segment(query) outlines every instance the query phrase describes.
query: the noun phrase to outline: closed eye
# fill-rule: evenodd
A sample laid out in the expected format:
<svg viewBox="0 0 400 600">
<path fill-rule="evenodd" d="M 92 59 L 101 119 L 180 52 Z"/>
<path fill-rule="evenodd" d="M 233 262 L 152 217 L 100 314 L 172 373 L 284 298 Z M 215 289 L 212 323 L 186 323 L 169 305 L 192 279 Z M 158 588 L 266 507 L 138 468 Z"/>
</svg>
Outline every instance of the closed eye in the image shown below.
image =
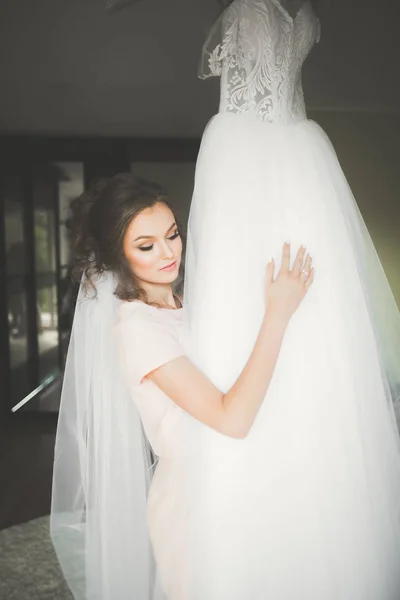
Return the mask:
<svg viewBox="0 0 400 600">
<path fill-rule="evenodd" d="M 155 244 L 150 244 L 152 245 L 138 247 L 140 250 L 145 252 L 147 251 L 151 251 L 154 245 Z M 178 238 L 180 234 L 178 230 L 177 230 L 173 235 L 167 238 L 168 240 L 172 241 Z"/>
</svg>

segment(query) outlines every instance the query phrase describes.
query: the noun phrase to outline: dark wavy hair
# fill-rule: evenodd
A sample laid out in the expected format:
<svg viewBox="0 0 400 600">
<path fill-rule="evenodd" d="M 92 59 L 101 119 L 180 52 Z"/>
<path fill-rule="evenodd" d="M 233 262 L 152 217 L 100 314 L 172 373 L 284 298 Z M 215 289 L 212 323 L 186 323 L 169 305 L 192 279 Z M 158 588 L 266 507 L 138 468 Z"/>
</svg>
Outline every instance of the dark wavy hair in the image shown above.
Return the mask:
<svg viewBox="0 0 400 600">
<path fill-rule="evenodd" d="M 85 275 L 84 286 L 96 293 L 95 278 L 105 272 L 110 271 L 116 275 L 117 283 L 115 293 L 118 298 L 126 301 L 139 300 L 148 303 L 147 294 L 140 286 L 124 254 L 123 243 L 127 229 L 132 220 L 142 211 L 161 202 L 171 209 L 181 235 L 182 233 L 168 194 L 160 185 L 139 178 L 130 173 L 121 173 L 108 178 L 96 179 L 87 191 L 71 203 L 71 217 L 70 224 L 73 256 L 72 275 L 73 280 L 78 282 Z"/>
</svg>

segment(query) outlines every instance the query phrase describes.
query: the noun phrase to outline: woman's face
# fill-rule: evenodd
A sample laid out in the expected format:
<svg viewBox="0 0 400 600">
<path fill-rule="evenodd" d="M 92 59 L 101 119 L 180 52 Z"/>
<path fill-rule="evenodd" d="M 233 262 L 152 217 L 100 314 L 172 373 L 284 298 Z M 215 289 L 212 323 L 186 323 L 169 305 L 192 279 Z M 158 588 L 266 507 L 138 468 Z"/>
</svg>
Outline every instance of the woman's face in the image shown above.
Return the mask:
<svg viewBox="0 0 400 600">
<path fill-rule="evenodd" d="M 151 207 L 144 209 L 131 221 L 126 232 L 123 244 L 124 254 L 129 263 L 136 278 L 142 282 L 153 284 L 170 284 L 177 278 L 181 261 L 182 249 L 182 241 L 172 212 L 164 203 L 160 202 Z"/>
</svg>

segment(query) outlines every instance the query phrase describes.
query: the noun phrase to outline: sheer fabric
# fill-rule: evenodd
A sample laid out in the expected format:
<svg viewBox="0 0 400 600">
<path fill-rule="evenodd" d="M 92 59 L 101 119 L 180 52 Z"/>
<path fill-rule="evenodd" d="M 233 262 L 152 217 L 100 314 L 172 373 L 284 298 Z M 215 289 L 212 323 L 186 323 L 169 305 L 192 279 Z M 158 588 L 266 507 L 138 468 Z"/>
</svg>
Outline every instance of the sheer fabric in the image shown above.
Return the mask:
<svg viewBox="0 0 400 600">
<path fill-rule="evenodd" d="M 117 358 L 114 331 L 116 312 L 119 302 L 114 295 L 115 282 L 110 274 L 104 274 L 96 283 L 97 293 L 87 295 L 81 286 L 76 307 L 64 378 L 56 440 L 50 525 L 52 540 L 64 575 L 76 600 L 127 600 L 133 597 L 148 600 L 161 598 L 156 583 L 156 570 L 148 534 L 146 519 L 146 502 L 152 476 L 152 457 L 149 443 L 143 432 L 140 416 L 134 401 L 123 380 Z"/>
</svg>

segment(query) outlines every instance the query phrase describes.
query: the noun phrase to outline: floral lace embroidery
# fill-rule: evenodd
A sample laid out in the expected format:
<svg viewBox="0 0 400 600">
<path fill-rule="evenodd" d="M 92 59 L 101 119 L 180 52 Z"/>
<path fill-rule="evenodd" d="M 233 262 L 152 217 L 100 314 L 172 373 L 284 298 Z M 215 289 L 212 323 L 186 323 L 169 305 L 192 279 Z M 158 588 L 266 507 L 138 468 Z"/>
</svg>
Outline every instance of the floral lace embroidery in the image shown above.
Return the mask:
<svg viewBox="0 0 400 600">
<path fill-rule="evenodd" d="M 314 43 L 319 40 L 320 25 L 309 0 L 305 0 L 296 17 L 292 18 L 277 0 L 235 0 L 224 14 L 222 24 L 222 41 L 208 53 L 208 61 L 209 75 L 221 76 L 221 91 L 220 112 L 251 113 L 264 121 L 275 122 L 291 122 L 305 119 L 305 110 L 301 78 L 301 68 Z"/>
</svg>

